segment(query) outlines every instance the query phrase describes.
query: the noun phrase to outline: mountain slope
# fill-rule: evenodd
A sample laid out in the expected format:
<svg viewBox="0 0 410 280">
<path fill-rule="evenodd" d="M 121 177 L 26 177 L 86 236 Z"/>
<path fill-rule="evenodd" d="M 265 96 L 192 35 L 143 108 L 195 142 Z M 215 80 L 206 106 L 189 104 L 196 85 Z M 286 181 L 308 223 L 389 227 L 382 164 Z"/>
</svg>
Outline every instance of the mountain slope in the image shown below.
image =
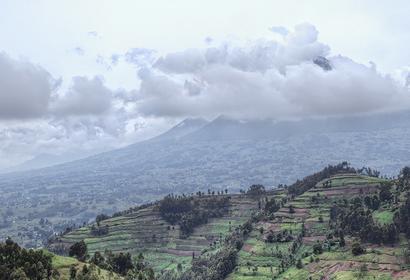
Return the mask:
<svg viewBox="0 0 410 280">
<path fill-rule="evenodd" d="M 202 196 L 194 198 L 195 204 L 207 199 L 218 199 L 229 198 L 229 205 L 227 211 L 222 217 L 212 218 L 205 223 L 196 227 L 188 237 L 182 237 L 180 226 L 171 224 L 162 218 L 157 204 L 150 205 L 141 209 L 133 210 L 123 214 L 100 222 L 99 227 L 108 230 L 102 236 L 97 236 L 91 231 L 95 224 L 77 229 L 53 240 L 49 247 L 53 250 L 59 252 L 66 252 L 68 247 L 77 242 L 84 240 L 88 247 L 88 251 L 91 256 L 97 251 L 102 252 L 107 249 L 113 252 L 129 252 L 137 256 L 141 251 L 150 265 L 158 272 L 165 269 L 175 269 L 178 263 L 188 268 L 193 255 L 199 256 L 203 251 L 215 249 L 224 237 L 231 233 L 234 228 L 243 224 L 250 218 L 252 214 L 258 211 L 262 198 L 282 195 L 282 191 L 262 196 L 254 196 L 234 194 L 230 195 L 226 194 L 214 196 Z"/>
<path fill-rule="evenodd" d="M 239 121 L 221 117 L 209 123 L 202 120 L 188 120 L 161 136 L 117 150 L 96 155 L 85 159 L 33 171 L 0 175 L 0 188 L 3 194 L 0 198 L 0 235 L 11 236 L 22 244 L 32 247 L 40 246 L 50 233 L 61 231 L 73 224 L 81 224 L 101 213 L 110 214 L 137 204 L 155 200 L 171 192 L 190 193 L 200 190 L 229 188 L 233 192 L 257 182 L 268 186 L 291 182 L 312 172 L 326 164 L 345 160 L 356 166 L 368 166 L 379 169 L 384 174 L 396 174 L 402 165 L 410 163 L 410 121 L 409 112 L 395 113 L 357 117 L 275 122 L 267 120 L 261 121 Z M 45 217 L 49 223 L 38 224 Z"/>
<path fill-rule="evenodd" d="M 176 200 L 190 199 L 194 205 L 200 205 L 200 200 L 229 198 L 229 210 L 221 217 L 209 220 L 205 223 L 196 227 L 192 234 L 187 237 L 181 237 L 181 227 L 167 222 L 159 211 L 162 202 L 131 210 L 100 222 L 99 227 L 108 229 L 106 233 L 100 236 L 91 235 L 96 224 L 74 230 L 57 238 L 49 246 L 56 250 L 82 240 L 86 242 L 91 253 L 108 249 L 117 252 L 143 253 L 148 264 L 153 266 L 158 279 L 176 280 L 189 279 L 226 279 L 231 280 L 256 279 L 311 280 L 328 279 L 410 279 L 410 252 L 408 227 L 410 223 L 410 200 L 406 195 L 410 188 L 410 175 L 404 172 L 395 180 L 360 175 L 346 165 L 328 167 L 284 189 L 266 192 L 258 186 L 252 186 L 246 194 L 197 195 L 189 198 L 180 197 Z M 227 257 L 223 252 L 230 252 Z"/>
</svg>

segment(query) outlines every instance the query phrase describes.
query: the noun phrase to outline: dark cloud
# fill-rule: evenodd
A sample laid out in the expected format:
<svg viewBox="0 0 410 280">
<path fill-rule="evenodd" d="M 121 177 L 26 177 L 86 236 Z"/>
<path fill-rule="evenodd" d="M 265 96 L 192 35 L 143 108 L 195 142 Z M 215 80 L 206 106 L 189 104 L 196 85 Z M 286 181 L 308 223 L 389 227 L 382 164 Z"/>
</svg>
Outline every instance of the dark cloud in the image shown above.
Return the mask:
<svg viewBox="0 0 410 280">
<path fill-rule="evenodd" d="M 18 119 L 37 118 L 42 116 L 47 113 L 49 103 L 51 94 L 55 85 L 55 82 L 47 71 L 40 67 L 31 63 L 25 61 L 12 59 L 4 53 L 0 53 L 0 119 Z"/>
</svg>

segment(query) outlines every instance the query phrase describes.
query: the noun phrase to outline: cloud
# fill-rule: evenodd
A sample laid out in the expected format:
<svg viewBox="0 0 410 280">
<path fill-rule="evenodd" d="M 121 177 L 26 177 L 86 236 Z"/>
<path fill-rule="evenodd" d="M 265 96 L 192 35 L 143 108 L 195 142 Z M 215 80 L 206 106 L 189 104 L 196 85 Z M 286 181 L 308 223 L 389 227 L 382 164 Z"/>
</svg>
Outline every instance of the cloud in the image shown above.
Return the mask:
<svg viewBox="0 0 410 280">
<path fill-rule="evenodd" d="M 282 42 L 263 39 L 237 44 L 225 42 L 218 46 L 214 46 L 203 49 L 192 49 L 168 54 L 160 58 L 149 68 L 140 69 L 141 86 L 138 95 L 137 107 L 139 112 L 147 116 L 173 117 L 200 116 L 214 117 L 221 114 L 239 118 L 300 118 L 307 117 L 357 114 L 410 108 L 409 91 L 389 76 L 378 73 L 374 62 L 367 66 L 341 56 L 329 56 L 330 47 L 318 41 L 318 31 L 314 26 L 306 23 L 295 26 L 294 30 L 285 35 Z"/>
<path fill-rule="evenodd" d="M 71 87 L 63 96 L 54 101 L 51 112 L 58 116 L 83 115 L 100 115 L 108 111 L 111 107 L 113 94 L 111 90 L 104 86 L 102 78 L 98 77 L 94 77 L 93 79 L 78 76 L 73 78 Z"/>
<path fill-rule="evenodd" d="M 46 70 L 38 66 L 26 61 L 12 59 L 6 53 L 0 53 L 0 119 L 18 119 L 37 118 L 42 116 L 47 113 L 49 103 L 51 94 L 57 84 Z"/>
<path fill-rule="evenodd" d="M 138 66 L 142 66 L 152 64 L 155 60 L 155 56 L 156 52 L 154 50 L 145 48 L 134 48 L 130 50 L 125 54 L 125 58 L 126 62 L 137 65 Z"/>
<path fill-rule="evenodd" d="M 269 30 L 275 33 L 279 34 L 283 36 L 286 36 L 289 32 L 290 31 L 286 28 L 282 26 L 274 26 L 270 28 L 269 29 Z"/>
<path fill-rule="evenodd" d="M 189 73 L 194 72 L 204 66 L 206 62 L 204 56 L 199 50 L 195 49 L 189 49 L 182 52 L 177 52 L 168 54 L 164 57 L 160 57 L 157 61 L 154 66 L 162 71 L 170 73 Z"/>
</svg>

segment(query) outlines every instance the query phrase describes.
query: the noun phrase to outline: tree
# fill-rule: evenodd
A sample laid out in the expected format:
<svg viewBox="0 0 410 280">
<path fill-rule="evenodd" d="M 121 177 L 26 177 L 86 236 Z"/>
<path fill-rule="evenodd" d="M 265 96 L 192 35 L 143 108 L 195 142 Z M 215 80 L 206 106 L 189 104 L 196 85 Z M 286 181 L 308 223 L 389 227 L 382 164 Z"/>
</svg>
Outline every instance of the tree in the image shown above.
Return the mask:
<svg viewBox="0 0 410 280">
<path fill-rule="evenodd" d="M 364 252 L 364 250 L 361 245 L 359 241 L 358 240 L 354 240 L 352 244 L 352 254 L 356 256 L 359 255 L 363 254 Z"/>
<path fill-rule="evenodd" d="M 340 247 L 344 247 L 346 243 L 345 242 L 344 235 L 343 231 L 340 231 L 339 237 L 340 239 L 339 243 Z"/>
<path fill-rule="evenodd" d="M 298 259 L 297 264 L 296 262 L 296 266 L 298 269 L 302 269 L 303 268 L 303 264 L 301 260 L 302 259 Z"/>
<path fill-rule="evenodd" d="M 50 255 L 46 254 L 41 250 L 27 250 L 21 247 L 10 239 L 7 239 L 5 243 L 0 243 L 0 279 L 4 280 L 15 279 L 23 280 L 28 279 L 37 280 L 50 279 L 52 272 L 52 260 Z"/>
<path fill-rule="evenodd" d="M 109 261 L 108 261 L 112 268 L 114 272 L 124 276 L 127 275 L 128 271 L 134 268 L 131 257 L 130 253 L 120 253 L 117 255 L 113 254 L 109 256 Z"/>
<path fill-rule="evenodd" d="M 97 215 L 95 220 L 96 220 L 97 225 L 99 226 L 100 222 L 102 221 L 111 218 L 107 215 L 103 214 L 98 214 L 100 215 Z"/>
<path fill-rule="evenodd" d="M 81 261 L 85 261 L 85 260 L 87 256 L 87 247 L 86 243 L 82 240 L 73 244 L 69 249 L 69 256 L 74 257 Z"/>
<path fill-rule="evenodd" d="M 76 279 L 77 270 L 75 266 L 76 265 L 71 265 L 70 268 L 70 280 Z"/>
<path fill-rule="evenodd" d="M 22 268 L 19 268 L 17 269 L 11 273 L 10 278 L 10 279 L 15 280 L 30 280 L 30 278 L 28 278 L 26 274 Z"/>
<path fill-rule="evenodd" d="M 246 194 L 254 196 L 257 196 L 262 195 L 266 193 L 265 187 L 263 185 L 257 184 L 253 184 L 255 185 L 251 185 L 246 193 Z"/>
<path fill-rule="evenodd" d="M 106 261 L 103 255 L 98 251 L 96 251 L 93 256 L 90 260 L 90 263 L 92 263 L 100 267 L 105 269 L 107 266 Z"/>
<path fill-rule="evenodd" d="M 279 203 L 273 198 L 270 199 L 270 200 L 266 202 L 265 207 L 265 211 L 269 213 L 273 213 L 279 210 L 280 208 L 280 203 Z"/>
<path fill-rule="evenodd" d="M 322 244 L 318 241 L 313 245 L 313 253 L 317 255 L 322 254 L 323 252 L 323 248 Z"/>
<path fill-rule="evenodd" d="M 391 188 L 389 185 L 382 185 L 379 193 L 379 197 L 380 201 L 384 202 L 389 201 L 391 201 L 393 196 L 392 197 Z"/>
</svg>

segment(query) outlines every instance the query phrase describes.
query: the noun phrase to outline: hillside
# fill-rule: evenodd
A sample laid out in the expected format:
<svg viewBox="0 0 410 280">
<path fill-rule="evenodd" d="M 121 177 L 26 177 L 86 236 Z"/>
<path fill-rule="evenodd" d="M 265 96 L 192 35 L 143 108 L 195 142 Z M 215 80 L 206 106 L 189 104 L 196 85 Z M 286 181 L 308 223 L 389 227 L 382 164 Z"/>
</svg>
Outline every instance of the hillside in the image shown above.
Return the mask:
<svg viewBox="0 0 410 280">
<path fill-rule="evenodd" d="M 258 222 L 239 253 L 238 266 L 228 278 L 229 280 L 240 279 L 342 279 L 410 279 L 410 274 L 403 255 L 407 247 L 408 239 L 400 233 L 398 240 L 389 244 L 370 244 L 363 240 L 362 245 L 365 251 L 355 256 L 352 252 L 352 247 L 355 241 L 353 236 L 347 234 L 344 238 L 345 245 L 341 244 L 340 238 L 331 221 L 331 209 L 341 201 L 362 197 L 377 195 L 380 191 L 380 185 L 386 182 L 377 178 L 359 176 L 355 174 L 332 176 L 320 182 L 313 188 L 289 201 L 275 213 L 272 219 Z M 372 211 L 371 216 L 377 224 L 388 225 L 393 223 L 393 217 L 397 210 L 398 206 L 393 204 L 384 204 L 377 210 Z M 398 196 L 405 199 L 402 193 Z"/>
<path fill-rule="evenodd" d="M 221 279 L 222 275 L 229 280 L 240 279 L 400 279 L 410 279 L 410 249 L 409 245 L 410 201 L 407 196 L 410 180 L 402 174 L 396 181 L 356 174 L 346 164 L 327 168 L 303 179 L 283 190 L 236 194 L 196 195 L 190 199 L 194 205 L 201 205 L 201 201 L 229 199 L 228 210 L 220 217 L 210 219 L 204 224 L 196 226 L 190 235 L 184 236 L 179 225 L 168 223 L 160 212 L 161 202 L 138 209 L 133 209 L 115 217 L 100 221 L 98 226 L 109 229 L 104 236 L 96 236 L 92 234 L 93 225 L 74 230 L 58 238 L 51 243 L 50 248 L 56 250 L 84 240 L 92 254 L 98 251 L 128 252 L 135 256 L 142 253 L 148 265 L 154 269 L 158 279 Z M 187 199 L 180 196 L 177 200 Z"/>
<path fill-rule="evenodd" d="M 101 221 L 98 227 L 107 228 L 107 233 L 101 236 L 95 236 L 92 232 L 92 228 L 95 224 L 80 228 L 54 240 L 50 247 L 53 250 L 59 251 L 61 247 L 67 248 L 76 242 L 84 240 L 87 245 L 89 254 L 93 255 L 96 251 L 103 252 L 107 249 L 113 252 L 129 252 L 135 256 L 139 253 L 143 253 L 145 259 L 156 272 L 164 270 L 175 269 L 179 263 L 185 268 L 189 267 L 193 255 L 198 256 L 203 252 L 216 249 L 221 241 L 237 227 L 243 224 L 250 218 L 252 214 L 256 213 L 266 197 L 279 197 L 284 195 L 282 190 L 267 194 L 254 196 L 243 194 L 227 194 L 196 196 L 194 200 L 196 206 L 201 200 L 214 199 L 228 199 L 227 210 L 221 217 L 211 218 L 204 224 L 197 226 L 188 237 L 182 235 L 180 225 L 167 222 L 161 215 L 157 203 L 138 210 L 132 210 L 125 214 Z"/>
<path fill-rule="evenodd" d="M 272 186 L 282 183 L 288 184 L 315 171 L 328 163 L 335 163 L 346 160 L 355 166 L 371 166 L 388 175 L 397 174 L 401 166 L 408 164 L 409 154 L 408 140 L 410 135 L 409 112 L 396 113 L 358 117 L 275 122 L 271 120 L 251 121 L 240 121 L 220 117 L 208 123 L 203 120 L 186 120 L 162 135 L 150 140 L 134 144 L 125 148 L 97 155 L 85 159 L 47 168 L 20 173 L 0 175 L 0 188 L 2 192 L 0 199 L 0 236 L 10 236 L 25 247 L 39 247 L 53 233 L 62 231 L 67 227 L 91 221 L 98 213 L 110 214 L 140 204 L 156 200 L 172 192 L 189 193 L 210 189 L 219 190 L 228 188 L 232 193 L 256 183 Z"/>
</svg>

